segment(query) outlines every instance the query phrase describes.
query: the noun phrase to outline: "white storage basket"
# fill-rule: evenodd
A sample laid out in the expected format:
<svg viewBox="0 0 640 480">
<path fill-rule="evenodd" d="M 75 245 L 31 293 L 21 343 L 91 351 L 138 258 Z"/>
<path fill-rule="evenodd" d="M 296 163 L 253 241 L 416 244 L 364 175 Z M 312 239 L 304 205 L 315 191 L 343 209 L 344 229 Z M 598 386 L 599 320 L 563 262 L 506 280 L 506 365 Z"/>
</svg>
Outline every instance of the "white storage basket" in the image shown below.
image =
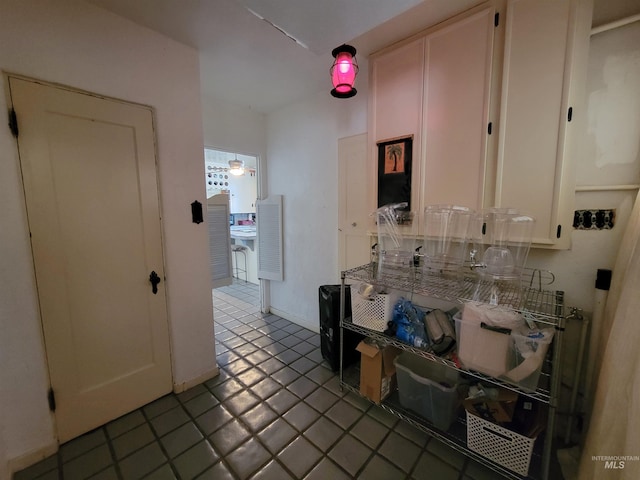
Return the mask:
<svg viewBox="0 0 640 480">
<path fill-rule="evenodd" d="M 360 294 L 360 285 L 355 285 L 351 287 L 352 323 L 375 331 L 382 332 L 387 329 L 387 323 L 392 319 L 393 308 L 400 296 L 396 294 L 375 294 L 370 299 Z"/>
<path fill-rule="evenodd" d="M 467 430 L 467 445 L 469 449 L 478 453 L 500 465 L 521 475 L 527 476 L 532 455 L 535 439 L 524 436 L 485 420 L 466 410 Z"/>
</svg>

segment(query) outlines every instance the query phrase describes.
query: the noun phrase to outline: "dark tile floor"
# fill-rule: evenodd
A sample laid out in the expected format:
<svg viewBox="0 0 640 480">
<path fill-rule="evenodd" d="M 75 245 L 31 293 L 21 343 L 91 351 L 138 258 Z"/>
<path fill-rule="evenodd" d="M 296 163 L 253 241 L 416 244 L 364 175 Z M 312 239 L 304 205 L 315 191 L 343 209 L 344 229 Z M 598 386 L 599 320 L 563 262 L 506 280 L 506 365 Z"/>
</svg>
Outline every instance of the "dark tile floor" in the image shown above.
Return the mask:
<svg viewBox="0 0 640 480">
<path fill-rule="evenodd" d="M 221 369 L 218 377 L 180 394 L 171 394 L 61 446 L 57 454 L 15 475 L 15 480 L 92 479 L 170 479 L 335 480 L 355 478 L 369 480 L 419 479 L 442 480 L 494 480 L 498 475 L 352 393 L 340 390 L 338 379 L 321 357 L 319 335 L 279 317 L 259 313 L 257 286 L 237 280 L 234 285 L 213 291 L 217 361 Z"/>
</svg>

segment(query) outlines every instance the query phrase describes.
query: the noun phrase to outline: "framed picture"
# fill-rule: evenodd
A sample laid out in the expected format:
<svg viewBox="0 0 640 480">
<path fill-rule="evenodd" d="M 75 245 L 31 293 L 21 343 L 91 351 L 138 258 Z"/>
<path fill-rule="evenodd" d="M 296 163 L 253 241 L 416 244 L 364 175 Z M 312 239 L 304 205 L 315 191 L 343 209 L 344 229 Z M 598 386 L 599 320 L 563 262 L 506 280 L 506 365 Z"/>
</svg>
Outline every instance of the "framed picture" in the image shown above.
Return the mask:
<svg viewBox="0 0 640 480">
<path fill-rule="evenodd" d="M 411 184 L 412 162 L 412 146 L 413 136 L 408 136 L 382 141 L 377 143 L 378 149 L 378 207 L 389 204 L 407 202 L 408 206 L 404 210 L 409 212 L 411 208 Z"/>
</svg>

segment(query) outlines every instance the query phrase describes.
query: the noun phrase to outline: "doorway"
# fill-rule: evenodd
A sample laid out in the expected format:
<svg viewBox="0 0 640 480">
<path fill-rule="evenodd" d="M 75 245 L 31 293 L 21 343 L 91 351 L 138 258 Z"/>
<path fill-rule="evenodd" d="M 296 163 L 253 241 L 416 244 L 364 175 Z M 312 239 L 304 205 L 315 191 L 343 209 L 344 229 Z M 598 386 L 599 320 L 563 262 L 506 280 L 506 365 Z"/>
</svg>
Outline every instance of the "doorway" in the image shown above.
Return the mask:
<svg viewBox="0 0 640 480">
<path fill-rule="evenodd" d="M 369 224 L 369 199 L 365 181 L 360 181 L 367 170 L 367 133 L 338 139 L 338 167 L 339 171 L 338 180 L 338 238 L 339 272 L 370 262 L 370 238 L 368 234 Z"/>
<path fill-rule="evenodd" d="M 210 148 L 205 148 L 205 179 L 207 198 L 209 199 L 217 195 L 227 195 L 229 202 L 229 224 L 231 252 L 231 264 L 232 282 L 240 287 L 245 286 L 251 291 L 259 291 L 257 235 L 256 214 L 256 203 L 258 195 L 258 156 L 250 155 Z"/>
</svg>

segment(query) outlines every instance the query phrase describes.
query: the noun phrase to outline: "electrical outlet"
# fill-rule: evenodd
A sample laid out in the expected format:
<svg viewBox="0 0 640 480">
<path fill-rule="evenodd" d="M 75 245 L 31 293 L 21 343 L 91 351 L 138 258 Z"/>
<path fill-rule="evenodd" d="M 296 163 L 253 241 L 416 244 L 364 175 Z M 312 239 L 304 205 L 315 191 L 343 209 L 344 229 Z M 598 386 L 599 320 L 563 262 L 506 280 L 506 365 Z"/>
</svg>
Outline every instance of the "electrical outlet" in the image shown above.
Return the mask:
<svg viewBox="0 0 640 480">
<path fill-rule="evenodd" d="M 580 230 L 602 230 L 613 229 L 615 222 L 615 209 L 592 209 L 590 210 L 576 210 L 574 214 L 573 228 Z"/>
</svg>

